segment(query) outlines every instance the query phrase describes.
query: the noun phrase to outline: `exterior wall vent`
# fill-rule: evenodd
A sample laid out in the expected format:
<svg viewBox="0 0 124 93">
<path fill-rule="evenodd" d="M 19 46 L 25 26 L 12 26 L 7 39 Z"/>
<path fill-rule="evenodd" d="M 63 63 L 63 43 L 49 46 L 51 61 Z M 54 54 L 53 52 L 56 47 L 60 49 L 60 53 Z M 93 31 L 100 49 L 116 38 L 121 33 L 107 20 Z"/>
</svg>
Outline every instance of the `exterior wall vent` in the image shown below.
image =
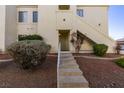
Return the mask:
<svg viewBox="0 0 124 93">
<path fill-rule="evenodd" d="M 70 9 L 70 5 L 60 5 L 58 6 L 59 10 L 69 10 Z"/>
</svg>

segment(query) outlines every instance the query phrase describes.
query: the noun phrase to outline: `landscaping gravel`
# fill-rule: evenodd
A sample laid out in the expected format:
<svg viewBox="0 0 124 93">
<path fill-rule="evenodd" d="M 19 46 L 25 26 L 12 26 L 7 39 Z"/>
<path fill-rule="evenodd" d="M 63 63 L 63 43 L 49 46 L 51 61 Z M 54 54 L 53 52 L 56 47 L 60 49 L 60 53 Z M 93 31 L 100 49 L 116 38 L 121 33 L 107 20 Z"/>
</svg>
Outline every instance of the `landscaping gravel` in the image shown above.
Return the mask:
<svg viewBox="0 0 124 93">
<path fill-rule="evenodd" d="M 46 62 L 42 64 L 42 65 L 37 68 L 36 68 L 33 70 L 25 70 L 21 69 L 13 62 L 4 62 L 0 63 L 0 87 L 17 88 L 56 88 L 57 86 L 57 68 L 56 63 L 57 65 L 56 60 L 58 58 L 54 57 L 47 57 Z"/>
<path fill-rule="evenodd" d="M 76 57 L 77 63 L 78 63 L 81 70 L 82 70 L 85 77 L 89 82 L 89 87 L 94 88 L 105 88 L 103 87 L 110 88 L 124 88 L 124 68 L 119 67 L 119 66 L 114 63 L 114 60 L 106 60 L 94 59 L 90 59 L 79 57 L 77 59 Z"/>
</svg>

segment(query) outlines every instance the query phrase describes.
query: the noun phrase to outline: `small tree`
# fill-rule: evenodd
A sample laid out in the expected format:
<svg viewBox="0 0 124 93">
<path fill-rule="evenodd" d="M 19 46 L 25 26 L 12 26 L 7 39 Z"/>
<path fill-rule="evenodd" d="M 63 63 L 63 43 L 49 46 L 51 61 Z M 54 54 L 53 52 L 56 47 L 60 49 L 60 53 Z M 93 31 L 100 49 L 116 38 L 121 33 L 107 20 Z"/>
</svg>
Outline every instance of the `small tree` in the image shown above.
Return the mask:
<svg viewBox="0 0 124 93">
<path fill-rule="evenodd" d="M 120 54 L 121 47 L 118 43 L 116 47 L 117 54 Z"/>
<path fill-rule="evenodd" d="M 73 32 L 71 35 L 71 42 L 75 49 L 75 52 L 78 53 L 79 53 L 81 46 L 83 43 L 83 39 L 80 38 L 82 37 L 77 36 L 77 33 Z"/>
</svg>

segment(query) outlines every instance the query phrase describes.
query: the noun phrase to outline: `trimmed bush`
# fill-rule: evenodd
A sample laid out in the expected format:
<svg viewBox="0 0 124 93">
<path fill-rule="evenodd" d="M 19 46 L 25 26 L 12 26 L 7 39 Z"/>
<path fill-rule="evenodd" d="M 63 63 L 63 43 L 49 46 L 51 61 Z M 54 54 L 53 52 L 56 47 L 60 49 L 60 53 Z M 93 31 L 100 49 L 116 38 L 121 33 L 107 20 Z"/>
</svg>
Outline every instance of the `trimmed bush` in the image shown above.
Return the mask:
<svg viewBox="0 0 124 93">
<path fill-rule="evenodd" d="M 118 59 L 114 62 L 121 67 L 123 67 L 124 69 L 124 58 L 119 58 L 121 59 Z"/>
<path fill-rule="evenodd" d="M 26 41 L 22 41 L 16 42 L 10 45 L 7 50 L 8 50 L 9 54 L 13 57 L 15 63 L 16 62 L 18 65 L 19 63 L 19 66 L 25 69 L 27 69 L 32 68 L 41 64 L 45 61 L 46 56 L 49 51 L 51 47 L 51 46 L 46 44 L 45 42 L 38 40 L 24 40 Z"/>
<path fill-rule="evenodd" d="M 104 56 L 106 53 L 108 49 L 108 46 L 104 44 L 95 44 L 93 47 L 94 54 L 97 56 Z"/>
<path fill-rule="evenodd" d="M 42 39 L 44 38 L 39 35 L 33 34 L 35 35 L 18 35 L 18 41 L 27 40 L 44 40 Z"/>
</svg>

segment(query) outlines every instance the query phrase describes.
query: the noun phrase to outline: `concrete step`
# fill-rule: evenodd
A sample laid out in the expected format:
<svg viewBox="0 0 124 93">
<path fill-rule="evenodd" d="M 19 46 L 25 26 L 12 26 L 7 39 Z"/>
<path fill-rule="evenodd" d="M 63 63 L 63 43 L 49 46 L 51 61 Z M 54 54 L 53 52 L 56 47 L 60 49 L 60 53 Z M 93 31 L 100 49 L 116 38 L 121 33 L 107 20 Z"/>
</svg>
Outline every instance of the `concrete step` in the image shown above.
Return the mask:
<svg viewBox="0 0 124 93">
<path fill-rule="evenodd" d="M 60 62 L 67 61 L 74 61 L 76 59 L 72 58 L 60 58 Z"/>
<path fill-rule="evenodd" d="M 60 72 L 60 74 L 58 75 L 63 76 L 82 76 L 82 72 Z"/>
<path fill-rule="evenodd" d="M 87 83 L 60 83 L 59 87 L 62 88 L 88 88 L 88 87 Z"/>
<path fill-rule="evenodd" d="M 63 60 L 65 61 L 61 60 L 60 61 L 61 64 L 72 63 L 76 63 L 76 64 L 78 63 L 74 60 Z"/>
<path fill-rule="evenodd" d="M 62 56 L 61 54 L 60 58 L 65 58 L 63 59 L 68 58 L 75 58 L 71 55 L 72 56 Z"/>
<path fill-rule="evenodd" d="M 61 58 L 68 58 L 72 57 L 72 55 L 60 55 Z"/>
<path fill-rule="evenodd" d="M 82 71 L 78 69 L 67 69 L 61 68 L 59 71 L 61 72 L 59 73 L 64 72 L 78 72 L 82 73 Z"/>
<path fill-rule="evenodd" d="M 73 55 L 71 54 L 62 54 L 59 56 L 64 57 L 71 57 Z"/>
<path fill-rule="evenodd" d="M 88 87 L 88 83 L 86 79 L 82 76 L 62 76 L 58 79 L 60 79 L 60 86 L 63 87 L 72 87 L 70 88 L 75 87 Z"/>
<path fill-rule="evenodd" d="M 65 66 L 67 65 L 63 66 L 60 65 L 60 70 L 61 68 L 64 69 L 79 69 L 79 66 L 78 65 L 72 66 Z"/>
<path fill-rule="evenodd" d="M 68 53 L 64 54 L 61 54 L 59 55 L 63 57 L 68 56 L 72 56 L 72 54 L 66 54 Z"/>
<path fill-rule="evenodd" d="M 60 58 L 63 58 L 61 59 L 66 58 L 71 58 L 73 56 L 60 56 Z"/>
<path fill-rule="evenodd" d="M 64 88 L 74 88 L 72 87 L 76 88 L 80 88 L 79 87 L 83 88 L 84 87 L 88 87 L 88 83 L 86 79 L 83 77 L 83 73 L 79 68 L 78 63 L 77 65 L 76 61 L 71 53 L 61 53 L 60 60 L 59 75 L 59 80 L 58 78 L 59 82 L 59 86 L 57 87 Z"/>
<path fill-rule="evenodd" d="M 71 62 L 64 62 L 66 63 L 61 63 L 60 67 L 61 66 L 74 66 L 78 64 Z"/>
<path fill-rule="evenodd" d="M 61 51 L 61 53 L 70 53 L 71 55 L 71 52 L 69 51 Z"/>
<path fill-rule="evenodd" d="M 88 83 L 86 79 L 82 76 L 61 76 L 60 78 L 59 76 L 60 82 L 60 84 L 62 80 L 62 83 L 84 83 L 84 82 Z"/>
<path fill-rule="evenodd" d="M 70 53 L 62 53 L 61 51 L 61 55 L 73 55 Z"/>
</svg>

